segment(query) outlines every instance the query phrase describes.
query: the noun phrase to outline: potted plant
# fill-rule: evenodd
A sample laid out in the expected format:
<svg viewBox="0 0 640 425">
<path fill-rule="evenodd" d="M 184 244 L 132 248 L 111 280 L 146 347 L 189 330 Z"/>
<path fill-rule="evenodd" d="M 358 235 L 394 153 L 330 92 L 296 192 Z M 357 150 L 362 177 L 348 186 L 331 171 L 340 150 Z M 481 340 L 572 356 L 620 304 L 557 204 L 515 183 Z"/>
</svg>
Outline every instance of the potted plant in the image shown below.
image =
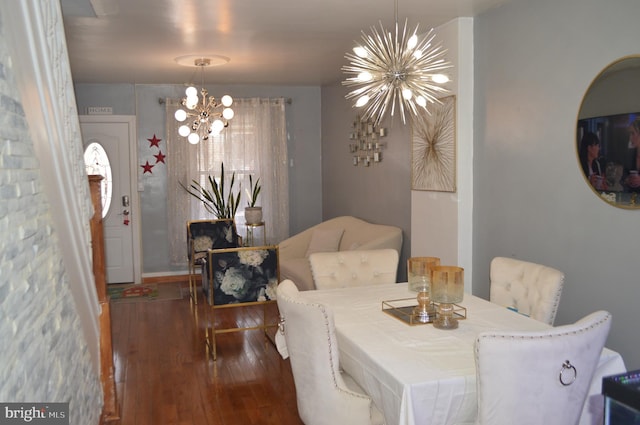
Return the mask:
<svg viewBox="0 0 640 425">
<path fill-rule="evenodd" d="M 224 165 L 222 162 L 221 167 L 221 172 L 219 182 L 210 175 L 208 179 L 210 190 L 195 180 L 194 179 L 189 187 L 181 183 L 180 184 L 188 193 L 201 201 L 207 211 L 213 214 L 219 219 L 233 219 L 236 213 L 240 200 L 241 188 L 234 194 L 233 190 L 235 182 L 235 172 L 233 172 L 230 183 L 228 194 L 225 194 L 225 182 Z"/>
<path fill-rule="evenodd" d="M 256 179 L 255 185 L 253 181 L 252 175 L 249 174 L 250 186 L 246 193 L 248 197 L 247 206 L 245 209 L 245 220 L 247 224 L 260 224 L 262 221 L 262 207 L 256 205 L 259 194 L 261 190 L 261 186 L 259 183 L 260 178 Z"/>
</svg>

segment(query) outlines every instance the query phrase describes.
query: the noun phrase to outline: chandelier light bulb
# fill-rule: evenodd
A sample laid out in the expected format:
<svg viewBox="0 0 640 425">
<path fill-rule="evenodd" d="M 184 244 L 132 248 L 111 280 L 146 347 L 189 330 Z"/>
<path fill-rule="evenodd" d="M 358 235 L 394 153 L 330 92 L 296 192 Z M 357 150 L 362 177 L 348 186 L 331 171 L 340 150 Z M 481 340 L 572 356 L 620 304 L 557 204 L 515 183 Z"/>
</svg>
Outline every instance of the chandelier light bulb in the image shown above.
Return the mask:
<svg viewBox="0 0 640 425">
<path fill-rule="evenodd" d="M 361 107 L 367 104 L 370 98 L 366 95 L 362 95 L 357 101 L 355 106 L 357 107 Z"/>
<path fill-rule="evenodd" d="M 432 76 L 432 81 L 436 83 L 443 84 L 448 82 L 449 81 L 449 77 L 447 75 L 441 74 L 436 74 Z"/>
<path fill-rule="evenodd" d="M 368 71 L 364 71 L 359 74 L 358 73 L 357 79 L 362 82 L 365 82 L 370 81 L 373 79 L 373 75 L 369 72 Z"/>
<path fill-rule="evenodd" d="M 189 97 L 197 97 L 198 93 L 197 89 L 193 86 L 189 86 L 185 91 L 186 96 Z"/>
<path fill-rule="evenodd" d="M 359 57 L 361 58 L 365 58 L 368 57 L 368 54 L 366 49 L 361 46 L 357 46 L 353 48 L 354 53 Z"/>
<path fill-rule="evenodd" d="M 178 109 L 175 113 L 175 119 L 179 122 L 184 122 L 187 117 L 187 112 L 182 109 Z"/>
<path fill-rule="evenodd" d="M 224 95 L 221 99 L 222 105 L 226 107 L 228 107 L 232 105 L 233 101 L 232 97 L 229 95 Z"/>
<path fill-rule="evenodd" d="M 183 137 L 187 137 L 190 134 L 191 130 L 187 125 L 183 125 L 179 127 L 178 131 L 179 135 Z"/>
<path fill-rule="evenodd" d="M 200 136 L 196 133 L 190 133 L 187 138 L 188 142 L 191 144 L 198 144 L 200 140 Z"/>
<path fill-rule="evenodd" d="M 418 42 L 418 38 L 416 34 L 414 33 L 409 39 L 407 44 L 407 48 L 410 49 L 411 49 L 415 48 Z"/>
<path fill-rule="evenodd" d="M 197 96 L 187 96 L 185 105 L 188 109 L 193 110 L 197 105 L 199 100 Z"/>
<path fill-rule="evenodd" d="M 440 76 L 440 72 L 453 66 L 445 59 L 446 51 L 439 42 L 434 42 L 435 34 L 433 28 L 426 34 L 421 34 L 416 26 L 414 30 L 410 31 L 406 20 L 403 28 L 396 22 L 394 31 L 386 31 L 381 22 L 378 28 L 373 26 L 369 35 L 362 31 L 362 41 L 353 49 L 353 53 L 346 53 L 345 57 L 350 63 L 341 70 L 349 76 L 343 81 L 343 85 L 349 86 L 351 90 L 345 97 L 354 101 L 354 106 L 363 108 L 361 115 L 363 120 L 372 120 L 374 125 L 379 125 L 388 110 L 393 117 L 395 111 L 399 111 L 403 122 L 406 123 L 406 115 L 415 116 L 430 103 L 439 102 L 438 98 L 450 91 L 441 85 L 445 82 Z"/>
<path fill-rule="evenodd" d="M 227 120 L 231 120 L 234 116 L 234 111 L 230 108 L 225 108 L 222 113 L 222 116 Z"/>
<path fill-rule="evenodd" d="M 211 125 L 211 132 L 215 134 L 219 134 L 224 127 L 224 123 L 220 119 L 216 119 Z"/>
</svg>

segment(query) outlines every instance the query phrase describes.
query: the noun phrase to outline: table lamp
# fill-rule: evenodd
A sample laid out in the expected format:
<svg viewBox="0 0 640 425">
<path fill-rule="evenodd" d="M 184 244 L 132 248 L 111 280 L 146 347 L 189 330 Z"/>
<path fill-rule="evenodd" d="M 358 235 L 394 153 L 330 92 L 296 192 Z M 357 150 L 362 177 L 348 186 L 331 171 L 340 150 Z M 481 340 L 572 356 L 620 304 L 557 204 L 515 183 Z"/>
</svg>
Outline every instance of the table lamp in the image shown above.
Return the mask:
<svg viewBox="0 0 640 425">
<path fill-rule="evenodd" d="M 441 266 L 440 265 L 432 267 L 431 284 L 431 297 L 433 301 L 439 304 L 437 316 L 433 323 L 433 326 L 440 329 L 454 329 L 458 327 L 458 320 L 453 315 L 454 303 L 462 302 L 464 291 L 464 272 L 463 268 L 454 266 Z"/>
<path fill-rule="evenodd" d="M 417 321 L 424 323 L 432 321 L 435 317 L 435 309 L 432 304 L 430 297 L 431 269 L 433 266 L 440 265 L 440 258 L 436 257 L 412 257 L 407 260 L 408 285 L 410 290 L 417 293 L 417 299 L 418 305 L 414 308 L 413 313 Z"/>
</svg>

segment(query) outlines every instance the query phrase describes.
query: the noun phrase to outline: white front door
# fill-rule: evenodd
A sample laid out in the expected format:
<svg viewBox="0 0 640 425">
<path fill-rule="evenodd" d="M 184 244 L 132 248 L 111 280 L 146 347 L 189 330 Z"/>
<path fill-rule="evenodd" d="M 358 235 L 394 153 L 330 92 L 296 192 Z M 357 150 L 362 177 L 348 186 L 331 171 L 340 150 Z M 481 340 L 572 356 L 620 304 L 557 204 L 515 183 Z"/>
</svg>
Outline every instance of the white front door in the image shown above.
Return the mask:
<svg viewBox="0 0 640 425">
<path fill-rule="evenodd" d="M 135 165 L 135 118 L 130 116 L 79 116 L 85 155 L 85 162 L 89 174 L 100 174 L 104 177 L 101 192 L 103 199 L 103 225 L 105 242 L 106 272 L 107 283 L 140 283 L 141 279 L 139 253 L 140 242 L 138 236 L 138 197 L 134 181 L 137 177 Z"/>
</svg>

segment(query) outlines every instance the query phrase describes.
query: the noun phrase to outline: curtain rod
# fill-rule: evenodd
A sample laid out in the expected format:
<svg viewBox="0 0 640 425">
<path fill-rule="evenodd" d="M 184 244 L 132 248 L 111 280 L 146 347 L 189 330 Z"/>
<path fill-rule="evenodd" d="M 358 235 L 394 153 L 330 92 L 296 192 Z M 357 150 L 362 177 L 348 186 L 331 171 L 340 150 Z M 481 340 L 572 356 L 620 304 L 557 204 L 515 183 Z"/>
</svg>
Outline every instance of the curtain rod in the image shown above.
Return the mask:
<svg viewBox="0 0 640 425">
<path fill-rule="evenodd" d="M 292 103 L 292 98 L 288 97 L 289 98 L 284 98 L 285 103 L 291 105 Z M 159 97 L 158 100 L 159 104 L 163 104 L 166 102 L 165 99 L 166 98 Z M 241 99 L 243 98 L 239 98 L 237 99 Z"/>
</svg>

